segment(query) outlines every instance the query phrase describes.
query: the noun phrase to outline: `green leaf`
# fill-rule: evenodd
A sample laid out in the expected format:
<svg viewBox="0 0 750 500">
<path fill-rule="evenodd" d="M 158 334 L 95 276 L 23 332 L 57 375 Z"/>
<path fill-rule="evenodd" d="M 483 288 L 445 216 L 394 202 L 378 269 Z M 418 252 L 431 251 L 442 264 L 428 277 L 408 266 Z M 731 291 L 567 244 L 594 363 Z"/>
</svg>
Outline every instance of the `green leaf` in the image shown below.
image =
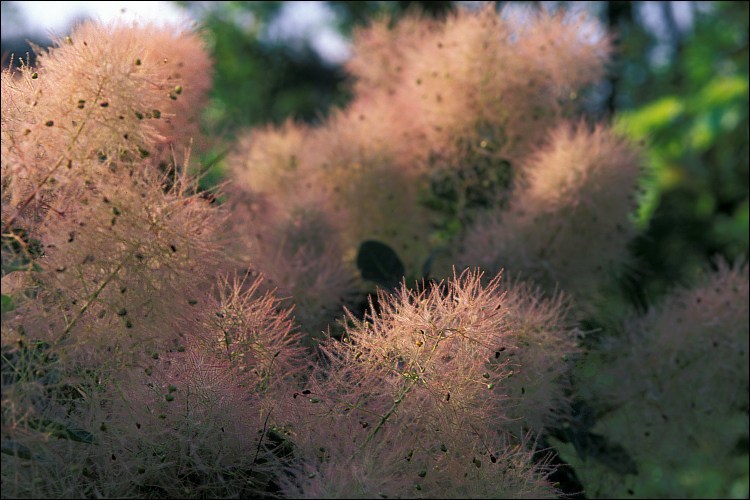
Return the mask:
<svg viewBox="0 0 750 500">
<path fill-rule="evenodd" d="M 41 272 L 42 268 L 35 262 L 22 258 L 18 258 L 6 264 L 4 263 L 2 266 L 2 276 L 9 274 L 13 272 L 20 271 L 26 272 L 30 271 L 37 272 Z"/>
<path fill-rule="evenodd" d="M 381 242 L 372 240 L 368 240 L 361 243 L 357 256 L 357 266 L 361 274 L 363 279 L 372 281 L 386 288 L 395 288 L 404 276 L 405 268 L 402 262 L 394 250 L 387 245 Z"/>
<path fill-rule="evenodd" d="M 683 100 L 676 96 L 666 96 L 641 107 L 640 109 L 629 111 L 625 111 L 618 113 L 616 129 L 625 133 L 635 139 L 641 139 L 647 136 L 655 130 L 662 128 L 667 127 L 685 112 L 685 104 Z"/>
<path fill-rule="evenodd" d="M 56 437 L 63 439 L 67 439 L 88 444 L 93 444 L 97 443 L 96 437 L 89 432 L 82 429 L 68 427 L 61 423 L 48 419 L 41 419 L 31 418 L 29 421 L 29 427 L 38 431 L 48 433 Z"/>
<path fill-rule="evenodd" d="M 4 314 L 11 311 L 15 308 L 12 299 L 9 295 L 3 294 L 1 296 L 1 302 L 0 313 Z"/>
<path fill-rule="evenodd" d="M 33 458 L 31 451 L 28 447 L 9 439 L 5 439 L 0 447 L 0 452 L 8 455 L 15 456 L 19 458 L 29 460 Z"/>
</svg>

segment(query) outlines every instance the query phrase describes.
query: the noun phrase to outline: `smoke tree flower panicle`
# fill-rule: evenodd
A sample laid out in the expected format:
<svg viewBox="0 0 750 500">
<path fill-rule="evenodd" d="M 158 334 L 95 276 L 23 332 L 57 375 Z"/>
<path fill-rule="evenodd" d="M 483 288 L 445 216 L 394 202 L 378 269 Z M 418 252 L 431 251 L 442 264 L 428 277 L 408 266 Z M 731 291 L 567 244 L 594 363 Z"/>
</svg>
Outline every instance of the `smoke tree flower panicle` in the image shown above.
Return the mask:
<svg viewBox="0 0 750 500">
<path fill-rule="evenodd" d="M 124 151 L 136 155 L 140 148 L 151 151 L 171 145 L 186 147 L 184 140 L 198 135 L 197 112 L 203 104 L 211 84 L 210 72 L 211 64 L 205 47 L 198 34 L 177 28 L 162 28 L 155 25 L 117 24 L 107 26 L 89 21 L 79 25 L 68 37 L 56 39 L 56 47 L 38 55 L 39 79 L 47 82 L 48 92 L 54 92 L 64 99 L 55 99 L 55 95 L 49 96 L 48 112 L 83 123 L 82 117 L 88 117 L 92 129 L 84 133 L 91 146 L 105 149 L 97 152 L 115 158 Z M 59 123 L 62 140 L 67 141 L 69 137 L 66 133 L 67 123 Z"/>
<path fill-rule="evenodd" d="M 526 433 L 530 426 L 544 425 L 551 410 L 564 412 L 562 385 L 554 386 L 565 365 L 561 355 L 572 350 L 569 334 L 559 322 L 560 302 L 548 303 L 534 295 L 510 299 L 517 290 L 501 287 L 499 275 L 483 285 L 480 272 L 465 271 L 451 280 L 415 292 L 402 285 L 395 295 L 379 294 L 379 308 L 360 321 L 349 315 L 342 342 L 330 339 L 321 346 L 326 356 L 324 365 L 314 371 L 303 391 L 294 394 L 285 413 L 294 416 L 290 426 L 301 457 L 292 473 L 298 478 L 288 483 L 295 495 L 314 496 L 319 494 L 369 496 L 381 491 L 389 495 L 412 496 L 438 492 L 450 496 L 503 494 L 514 497 L 552 492 L 541 469 L 530 462 L 530 442 Z M 509 483 L 475 482 L 466 478 L 512 468 L 509 463 L 522 463 Z M 556 356 L 528 354 L 540 344 L 546 352 L 558 351 Z M 537 318 L 520 320 L 518 314 L 538 309 Z M 524 402 L 527 384 L 531 400 Z M 516 479 L 526 486 L 515 489 Z"/>
<path fill-rule="evenodd" d="M 201 40 L 194 34 L 151 26 L 83 24 L 38 58 L 39 67 L 2 72 L 3 271 L 13 278 L 13 291 L 3 286 L 3 487 L 13 496 L 137 496 L 149 487 L 136 480 L 148 470 L 149 482 L 170 486 L 167 495 L 179 496 L 183 469 L 164 464 L 169 453 L 185 445 L 193 421 L 174 406 L 174 413 L 159 413 L 154 398 L 166 404 L 174 402 L 177 383 L 166 384 L 166 392 L 158 395 L 152 381 L 142 380 L 163 368 L 164 380 L 177 381 L 177 365 L 168 359 L 185 348 L 200 331 L 186 327 L 185 317 L 194 317 L 217 273 L 235 265 L 223 251 L 225 213 L 198 192 L 197 181 L 186 173 L 190 153 L 181 154 L 197 129 L 196 115 L 210 82 L 210 64 Z M 222 457 L 224 470 L 238 465 L 237 454 L 229 454 L 231 440 L 235 451 L 246 448 L 237 432 L 239 412 L 232 425 L 214 427 L 200 454 L 188 448 L 173 457 Z M 263 404 L 234 387 L 233 394 L 212 393 L 213 399 L 231 398 L 242 402 L 241 414 L 261 415 Z M 150 413 L 152 419 L 132 419 L 131 402 L 144 402 L 138 411 Z M 275 325 L 283 330 L 285 315 L 277 323 L 270 319 L 264 326 Z M 280 347 L 280 343 L 269 333 L 269 348 Z M 275 308 L 275 304 L 260 300 L 258 307 Z M 19 453 L 5 454 L 7 442 Z M 195 461 L 186 467 L 200 469 L 204 465 Z M 170 442 L 172 430 L 182 437 Z M 191 367 L 200 374 L 202 362 Z M 209 476 L 222 484 L 224 476 Z M 278 355 L 279 367 L 288 358 Z M 269 368 L 259 370 L 267 378 Z"/>
<path fill-rule="evenodd" d="M 325 202 L 316 191 L 305 190 L 297 183 L 298 178 L 285 170 L 289 158 L 282 154 L 274 160 L 257 163 L 258 169 L 247 169 L 247 173 L 259 181 L 229 187 L 230 223 L 236 238 L 229 251 L 250 268 L 263 274 L 270 286 L 275 288 L 287 305 L 294 305 L 295 319 L 304 334 L 304 341 L 308 343 L 325 331 L 330 320 L 342 311 L 342 306 L 350 303 L 356 289 L 353 266 L 344 259 L 342 245 L 338 237 L 338 224 L 322 206 Z M 273 191 L 261 192 L 263 166 L 277 166 L 276 174 L 289 180 L 283 189 L 278 191 L 276 196 L 270 196 Z M 277 136 L 268 140 L 269 149 L 274 147 L 274 140 L 284 140 Z M 248 189 L 247 185 L 256 185 L 259 189 Z M 274 183 L 271 175 L 265 178 Z M 252 173 L 261 174 L 256 178 Z"/>
<path fill-rule="evenodd" d="M 491 432 L 479 438 L 455 432 L 441 436 L 438 432 L 429 433 L 398 421 L 382 430 L 379 439 L 366 441 L 370 429 L 356 419 L 341 417 L 319 420 L 320 428 L 314 433 L 292 432 L 293 439 L 304 452 L 304 460 L 291 462 L 287 467 L 288 473 L 279 477 L 280 488 L 283 495 L 292 498 L 438 498 L 557 498 L 559 492 L 548 477 L 551 469 L 545 464 L 532 460 L 534 443 L 509 444 L 505 436 L 496 432 Z M 305 409 L 315 414 L 317 403 L 305 403 Z"/>
<path fill-rule="evenodd" d="M 454 148 L 462 141 L 491 143 L 498 156 L 513 161 L 534 148 L 534 144 L 555 121 L 574 109 L 578 92 L 601 77 L 611 49 L 607 37 L 597 33 L 600 29 L 595 21 L 583 15 L 570 15 L 528 12 L 524 19 L 518 19 L 506 12 L 499 16 L 490 5 L 476 12 L 461 9 L 443 22 L 409 17 L 390 29 L 387 18 L 355 33 L 354 54 L 347 67 L 357 79 L 355 87 L 358 96 L 379 93 L 400 102 L 399 96 L 409 96 L 403 100 L 417 103 L 421 131 L 424 135 L 420 147 L 423 160 L 431 147 Z"/>
<path fill-rule="evenodd" d="M 463 245 L 464 249 L 460 259 L 466 265 L 480 265 L 487 269 L 507 269 L 533 279 L 550 291 L 558 286 L 582 300 L 591 299 L 595 285 L 604 273 L 620 273 L 629 259 L 626 245 L 636 233 L 630 218 L 636 207 L 636 189 L 640 166 L 638 150 L 612 130 L 600 125 L 591 129 L 583 123 L 573 124 L 565 123 L 550 131 L 546 144 L 522 163 L 519 185 L 512 195 L 508 210 L 495 209 L 483 215 L 469 231 Z"/>
<path fill-rule="evenodd" d="M 527 282 L 506 279 L 502 288 L 507 290 L 506 297 L 509 318 L 512 325 L 512 337 L 519 346 L 512 362 L 513 376 L 503 382 L 514 404 L 510 411 L 514 418 L 523 423 L 524 428 L 541 429 L 559 425 L 569 417 L 570 402 L 568 396 L 571 388 L 568 379 L 571 363 L 583 352 L 576 342 L 581 331 L 571 319 L 574 303 L 560 291 L 549 295 L 540 287 Z"/>
<path fill-rule="evenodd" d="M 736 437 L 730 427 L 720 430 L 714 424 L 727 416 L 744 414 L 747 424 L 749 363 L 748 268 L 747 263 L 731 265 L 723 261 L 717 261 L 717 270 L 709 272 L 694 286 L 673 291 L 661 304 L 642 316 L 630 318 L 622 338 L 609 340 L 601 349 L 610 361 L 602 373 L 606 380 L 617 381 L 616 389 L 602 390 L 598 395 L 620 408 L 630 416 L 632 423 L 622 429 L 623 441 L 632 443 L 632 452 L 640 459 L 643 452 L 664 454 L 664 460 L 676 459 L 668 444 L 688 440 L 721 459 L 733 447 Z M 648 439 L 641 443 L 643 432 L 634 432 L 641 428 L 648 429 L 665 447 L 656 446 Z M 695 413 L 705 418 L 695 419 Z M 639 441 L 633 444 L 636 435 Z"/>
<path fill-rule="evenodd" d="M 19 218 L 39 217 L 38 205 L 43 205 L 68 183 L 98 182 L 99 172 L 103 166 L 128 170 L 148 168 L 160 164 L 169 165 L 198 134 L 197 112 L 204 101 L 211 82 L 210 62 L 202 41 L 196 34 L 184 30 L 122 24 L 107 26 L 85 21 L 67 37 L 55 39 L 55 47 L 38 53 L 37 67 L 23 66 L 17 70 L 5 69 L 2 78 L 3 99 L 2 116 L 2 174 L 6 184 L 3 189 L 3 232 Z"/>
<path fill-rule="evenodd" d="M 52 309 L 48 317 L 58 314 L 70 315 L 67 325 L 43 340 L 59 342 L 73 337 L 90 348 L 103 348 L 125 341 L 133 345 L 166 342 L 164 324 L 182 311 L 193 309 L 189 302 L 198 289 L 210 285 L 216 272 L 227 264 L 221 261 L 223 213 L 196 194 L 189 178 L 178 178 L 166 194 L 157 176 L 134 176 L 128 184 L 118 185 L 114 174 L 102 173 L 96 183 L 88 183 L 74 191 L 68 188 L 67 199 L 57 204 L 57 210 L 48 215 L 38 229 L 38 236 L 44 251 L 44 259 L 38 259 L 34 280 L 42 287 L 34 300 L 43 301 Z"/>
<path fill-rule="evenodd" d="M 304 350 L 300 345 L 299 334 L 295 332 L 292 311 L 281 306 L 281 300 L 271 292 L 262 290 L 262 277 L 251 278 L 249 273 L 241 278 L 235 274 L 231 279 L 224 275 L 218 279 L 215 295 L 203 305 L 201 313 L 192 316 L 194 323 L 188 328 L 197 334 L 193 335 L 201 350 L 213 352 L 217 357 L 225 359 L 241 373 L 248 373 L 253 382 L 251 387 L 260 392 L 268 392 L 273 387 L 292 380 L 304 365 L 302 361 Z"/>
<path fill-rule="evenodd" d="M 194 289 L 210 282 L 219 266 L 224 214 L 197 195 L 197 183 L 186 174 L 189 152 L 182 154 L 196 128 L 196 114 L 210 84 L 210 61 L 198 35 L 178 29 L 120 24 L 107 26 L 87 21 L 74 29 L 70 36 L 57 38 L 53 48 L 38 53 L 38 66 L 3 71 L 2 145 L 3 151 L 3 258 L 34 259 L 26 244 L 19 254 L 6 248 L 6 237 L 37 242 L 40 255 L 29 268 L 40 289 L 33 299 L 46 303 L 43 316 L 51 326 L 35 331 L 40 340 L 64 343 L 75 337 L 73 344 L 104 354 L 104 348 L 123 347 L 122 353 L 129 353 L 133 347 L 163 342 L 169 328 L 154 326 L 187 306 Z M 23 321 L 38 321 L 39 307 L 31 306 L 37 313 L 25 315 Z M 22 294 L 14 297 L 21 302 L 29 302 Z M 118 333 L 103 336 L 103 330 Z"/>
<path fill-rule="evenodd" d="M 579 374 L 582 379 L 575 384 L 580 395 L 590 401 L 597 401 L 608 410 L 597 419 L 596 430 L 621 445 L 638 470 L 700 470 L 710 474 L 742 475 L 746 468 L 746 456 L 739 448 L 747 439 L 748 423 L 750 356 L 748 352 L 750 333 L 748 270 L 746 260 L 731 264 L 720 258 L 693 284 L 674 289 L 648 311 L 625 318 L 621 333 L 603 337 L 591 355 L 596 357 L 600 367 L 593 375 Z M 663 481 L 658 477 L 628 476 L 596 463 L 581 468 L 575 458 L 571 463 L 579 470 L 589 492 L 595 495 L 609 494 L 626 496 L 628 489 L 635 492 L 652 491 L 667 497 L 675 487 L 688 488 L 675 480 Z"/>
<path fill-rule="evenodd" d="M 258 494 L 266 488 L 266 478 L 273 468 L 267 457 L 271 444 L 261 432 L 266 418 L 262 394 L 254 389 L 254 375 L 242 370 L 225 357 L 210 351 L 186 338 L 180 348 L 164 352 L 156 359 L 151 359 L 120 382 L 117 392 L 112 393 L 112 414 L 106 418 L 107 432 L 96 433 L 103 444 L 100 458 L 90 467 L 101 475 L 113 497 L 155 488 L 163 496 L 175 497 L 190 496 L 196 481 L 208 496 L 220 497 L 237 495 L 241 492 Z"/>
</svg>

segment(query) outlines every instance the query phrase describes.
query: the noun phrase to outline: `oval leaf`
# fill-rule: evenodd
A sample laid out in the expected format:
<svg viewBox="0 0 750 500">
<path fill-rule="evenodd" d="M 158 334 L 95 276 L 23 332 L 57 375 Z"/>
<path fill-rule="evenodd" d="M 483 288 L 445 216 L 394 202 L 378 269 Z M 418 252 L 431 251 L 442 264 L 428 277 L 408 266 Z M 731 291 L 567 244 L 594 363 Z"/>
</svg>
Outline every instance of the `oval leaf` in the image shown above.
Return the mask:
<svg viewBox="0 0 750 500">
<path fill-rule="evenodd" d="M 405 268 L 402 262 L 394 250 L 389 246 L 381 242 L 373 240 L 368 240 L 361 243 L 357 256 L 357 266 L 361 274 L 363 279 L 371 281 L 388 288 L 392 288 L 398 285 L 405 272 Z"/>
</svg>

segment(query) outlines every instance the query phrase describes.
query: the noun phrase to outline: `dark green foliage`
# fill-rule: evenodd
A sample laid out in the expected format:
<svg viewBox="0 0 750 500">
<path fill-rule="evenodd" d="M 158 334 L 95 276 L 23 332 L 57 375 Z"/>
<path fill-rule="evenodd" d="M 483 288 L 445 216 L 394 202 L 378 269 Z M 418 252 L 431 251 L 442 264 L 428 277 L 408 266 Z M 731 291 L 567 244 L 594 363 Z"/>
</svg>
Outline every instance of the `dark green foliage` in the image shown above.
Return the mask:
<svg viewBox="0 0 750 500">
<path fill-rule="evenodd" d="M 212 14 L 206 21 L 214 39 L 214 58 L 216 62 L 213 98 L 206 115 L 207 127 L 230 132 L 240 127 L 268 122 L 282 123 L 289 116 L 309 122 L 315 120 L 319 113 L 334 104 L 342 103 L 344 94 L 337 92 L 345 79 L 341 70 L 327 65 L 309 47 L 297 53 L 289 51 L 286 47 L 261 43 L 258 39 L 250 38 L 233 23 Z"/>
<path fill-rule="evenodd" d="M 97 441 L 94 435 L 89 432 L 79 428 L 71 427 L 59 422 L 54 421 L 50 419 L 45 419 L 29 418 L 28 423 L 29 427 L 40 432 L 44 432 L 61 439 L 66 439 L 87 444 L 96 444 Z"/>
<path fill-rule="evenodd" d="M 482 211 L 494 207 L 506 207 L 513 177 L 513 166 L 508 159 L 496 157 L 488 140 L 478 144 L 467 143 L 460 145 L 462 163 L 458 165 L 452 164 L 450 159 L 444 158 L 437 154 L 432 154 L 429 160 L 431 174 L 429 191 L 421 194 L 420 202 L 435 213 L 432 220 L 437 240 L 446 242 L 454 240 L 474 221 L 476 215 Z"/>
<path fill-rule="evenodd" d="M 15 441 L 9 439 L 3 441 L 2 445 L 0 445 L 0 452 L 7 455 L 14 456 L 26 460 L 30 460 L 37 457 L 33 456 L 31 450 L 27 447 Z"/>
<path fill-rule="evenodd" d="M 2 235 L 2 276 L 14 271 L 25 270 L 29 270 L 35 259 L 43 255 L 44 251 L 39 240 L 32 238 L 24 228 L 16 227 L 11 230 L 7 233 Z"/>
<path fill-rule="evenodd" d="M 1 305 L 2 309 L 1 310 L 2 314 L 4 314 L 13 310 L 14 308 L 13 301 L 11 297 L 7 295 L 3 294 L 1 296 Z"/>
<path fill-rule="evenodd" d="M 326 61 L 308 44 L 288 44 L 266 40 L 263 36 L 268 26 L 280 13 L 283 2 L 264 1 L 260 2 L 223 2 L 206 11 L 203 22 L 207 29 L 213 46 L 213 57 L 216 62 L 212 101 L 205 115 L 207 128 L 215 132 L 232 133 L 241 127 L 269 123 L 279 124 L 288 118 L 309 122 L 316 122 L 323 118 L 332 106 L 343 106 L 349 101 L 350 95 L 345 73 L 341 67 Z M 389 14 L 394 20 L 413 10 L 421 10 L 426 16 L 442 17 L 454 8 L 453 2 L 335 2 L 328 2 L 338 16 L 339 26 L 344 34 L 351 34 L 354 27 L 366 25 L 373 17 Z M 246 17 L 252 15 L 255 24 L 253 29 L 242 28 L 235 21 L 238 16 Z M 201 8 L 190 2 L 183 2 L 189 8 Z"/>
</svg>

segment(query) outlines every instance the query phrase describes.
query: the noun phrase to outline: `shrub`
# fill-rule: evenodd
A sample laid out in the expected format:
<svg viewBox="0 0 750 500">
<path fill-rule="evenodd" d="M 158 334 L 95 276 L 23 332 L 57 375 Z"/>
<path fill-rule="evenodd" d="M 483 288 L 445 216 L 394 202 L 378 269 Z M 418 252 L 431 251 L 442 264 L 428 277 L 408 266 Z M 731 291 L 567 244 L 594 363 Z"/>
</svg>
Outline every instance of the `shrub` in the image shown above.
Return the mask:
<svg viewBox="0 0 750 500">
<path fill-rule="evenodd" d="M 384 19 L 357 33 L 349 70 L 355 78 L 353 102 L 316 127 L 293 123 L 246 132 L 228 159 L 230 182 L 223 199 L 200 190 L 192 168 L 190 146 L 201 147 L 197 116 L 209 86 L 211 65 L 198 33 L 152 26 L 83 24 L 28 66 L 2 73 L 2 494 L 23 497 L 322 497 L 494 497 L 533 498 L 580 493 L 582 487 L 550 443 L 577 469 L 589 493 L 606 495 L 633 487 L 633 473 L 643 467 L 684 466 L 683 438 L 715 463 L 734 465 L 729 448 L 746 434 L 748 369 L 747 264 L 722 265 L 697 288 L 676 291 L 645 315 L 608 317 L 599 295 L 613 291 L 612 278 L 637 263 L 626 247 L 635 233 L 629 216 L 637 207 L 638 150 L 608 127 L 583 117 L 586 87 L 601 77 L 611 48 L 599 26 L 582 17 L 541 13 L 518 17 L 486 8 L 431 22 L 415 14 L 396 24 Z"/>
</svg>

